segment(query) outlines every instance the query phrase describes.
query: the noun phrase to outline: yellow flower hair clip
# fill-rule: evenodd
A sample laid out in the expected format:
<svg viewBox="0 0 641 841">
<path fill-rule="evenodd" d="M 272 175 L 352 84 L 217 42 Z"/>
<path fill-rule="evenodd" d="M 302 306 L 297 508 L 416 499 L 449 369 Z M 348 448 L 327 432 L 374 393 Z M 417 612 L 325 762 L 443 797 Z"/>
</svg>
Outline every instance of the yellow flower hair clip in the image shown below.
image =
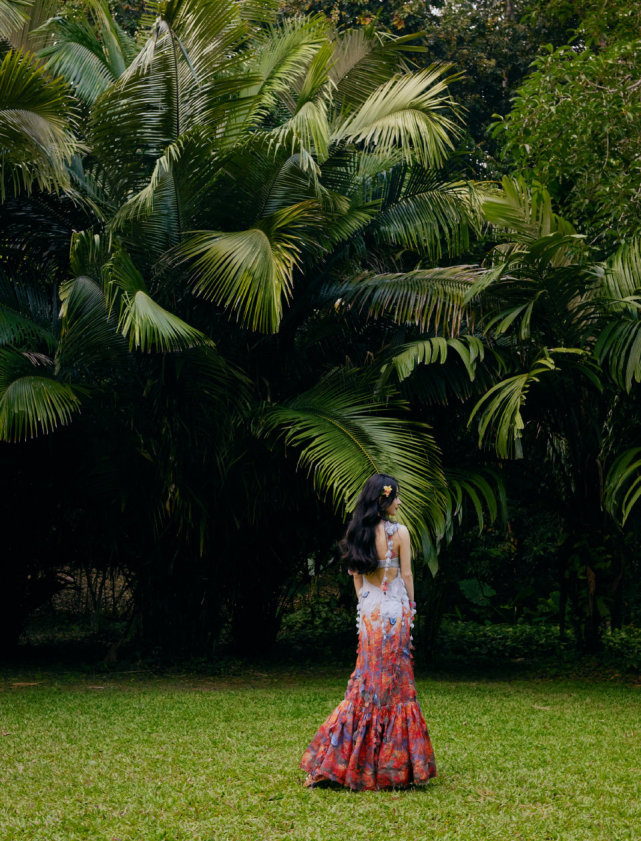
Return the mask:
<svg viewBox="0 0 641 841">
<path fill-rule="evenodd" d="M 386 496 L 384 497 L 389 497 L 390 494 L 392 490 L 392 486 L 386 484 L 383 488 L 382 495 Z"/>
</svg>

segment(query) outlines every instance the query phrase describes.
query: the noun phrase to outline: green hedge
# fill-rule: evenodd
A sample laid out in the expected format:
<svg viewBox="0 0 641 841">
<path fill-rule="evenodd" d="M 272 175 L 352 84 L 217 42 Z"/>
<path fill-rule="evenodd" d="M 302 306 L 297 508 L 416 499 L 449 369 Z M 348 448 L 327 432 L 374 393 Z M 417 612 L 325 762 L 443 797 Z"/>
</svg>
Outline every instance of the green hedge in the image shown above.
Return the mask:
<svg viewBox="0 0 641 841">
<path fill-rule="evenodd" d="M 358 639 L 355 625 L 356 611 L 349 612 L 337 606 L 335 597 L 323 597 L 313 601 L 307 600 L 298 606 L 296 610 L 284 616 L 277 641 L 278 647 L 282 652 L 293 656 L 314 658 L 325 656 L 331 657 L 355 655 Z"/>
<path fill-rule="evenodd" d="M 541 659 L 562 653 L 568 656 L 578 656 L 573 635 L 569 632 L 565 640 L 560 640 L 558 627 L 544 624 L 526 625 L 491 624 L 487 625 L 471 622 L 456 622 L 444 621 L 438 635 L 436 656 L 440 659 L 476 660 L 481 659 L 496 661 L 527 659 Z M 625 672 L 641 672 L 641 628 L 629 626 L 620 630 L 608 631 L 602 636 L 602 649 L 596 654 L 596 659 Z"/>
<path fill-rule="evenodd" d="M 573 647 L 573 640 L 562 643 L 559 638 L 558 627 L 542 624 L 533 625 L 483 624 L 472 622 L 457 622 L 443 621 L 437 640 L 437 657 L 449 658 L 453 656 L 468 659 L 488 658 L 494 660 L 500 660 L 549 656 L 564 648 Z"/>
<path fill-rule="evenodd" d="M 560 640 L 558 626 L 546 624 L 484 624 L 473 622 L 444 620 L 438 634 L 434 660 L 442 662 L 454 660 L 473 663 L 477 661 L 497 663 L 524 660 L 543 660 L 561 655 L 572 660 L 579 656 L 572 633 L 568 632 L 564 640 Z M 357 645 L 355 614 L 337 606 L 335 599 L 325 597 L 312 601 L 307 600 L 284 617 L 278 640 L 280 652 L 297 657 L 309 658 L 328 657 L 348 660 L 354 656 Z M 641 629 L 630 626 L 620 630 L 605 632 L 602 641 L 602 649 L 595 659 L 619 670 L 627 672 L 641 671 Z M 420 645 L 420 628 L 417 628 L 417 644 Z"/>
</svg>

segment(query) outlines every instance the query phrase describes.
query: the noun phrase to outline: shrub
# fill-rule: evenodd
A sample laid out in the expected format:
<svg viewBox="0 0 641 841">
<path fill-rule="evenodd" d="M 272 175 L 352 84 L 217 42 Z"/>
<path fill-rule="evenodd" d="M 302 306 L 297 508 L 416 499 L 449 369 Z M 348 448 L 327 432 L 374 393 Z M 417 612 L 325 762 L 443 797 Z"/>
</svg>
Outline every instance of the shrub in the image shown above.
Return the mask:
<svg viewBox="0 0 641 841">
<path fill-rule="evenodd" d="M 354 654 L 357 644 L 357 637 L 355 625 L 355 610 L 349 612 L 339 607 L 335 595 L 324 595 L 312 600 L 306 600 L 292 612 L 284 616 L 277 641 L 278 647 L 289 654 L 316 657 L 324 654 L 334 657 L 340 653 Z"/>
<path fill-rule="evenodd" d="M 442 657 L 462 657 L 467 659 L 482 658 L 501 660 L 547 656 L 556 652 L 568 644 L 560 642 L 558 627 L 540 624 L 532 625 L 482 624 L 471 622 L 444 622 L 437 638 L 437 656 Z"/>
<path fill-rule="evenodd" d="M 641 671 L 641 628 L 629 627 L 611 631 L 604 636 L 603 640 L 604 652 L 611 663 L 624 671 Z"/>
</svg>

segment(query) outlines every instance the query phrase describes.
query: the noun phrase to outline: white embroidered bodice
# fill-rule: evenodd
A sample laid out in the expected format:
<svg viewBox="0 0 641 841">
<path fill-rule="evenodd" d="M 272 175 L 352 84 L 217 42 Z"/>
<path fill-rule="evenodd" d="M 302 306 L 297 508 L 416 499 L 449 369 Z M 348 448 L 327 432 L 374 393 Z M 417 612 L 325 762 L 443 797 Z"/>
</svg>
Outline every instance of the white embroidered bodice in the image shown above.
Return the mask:
<svg viewBox="0 0 641 841">
<path fill-rule="evenodd" d="M 387 570 L 391 568 L 396 569 L 400 569 L 400 562 L 398 556 L 392 556 L 393 548 L 393 536 L 398 530 L 400 524 L 384 520 L 384 528 L 387 539 L 387 550 L 384 558 L 378 560 L 378 567 Z M 384 581 L 385 583 L 386 576 L 384 576 Z"/>
</svg>

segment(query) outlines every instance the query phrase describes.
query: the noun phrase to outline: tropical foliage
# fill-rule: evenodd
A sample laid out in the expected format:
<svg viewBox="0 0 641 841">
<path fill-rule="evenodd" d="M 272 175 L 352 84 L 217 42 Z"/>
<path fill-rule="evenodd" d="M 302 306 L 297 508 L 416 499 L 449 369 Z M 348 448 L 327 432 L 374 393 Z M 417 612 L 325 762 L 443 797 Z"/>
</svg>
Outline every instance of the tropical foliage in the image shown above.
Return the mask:
<svg viewBox="0 0 641 841">
<path fill-rule="evenodd" d="M 549 500 L 562 515 L 565 534 L 559 557 L 576 568 L 563 571 L 561 597 L 574 599 L 574 617 L 584 616 L 578 635 L 587 641 L 596 637 L 604 610 L 613 616 L 627 556 L 618 527 L 605 513 L 629 515 L 634 499 L 629 490 L 621 501 L 618 493 L 626 487 L 636 452 L 625 447 L 638 436 L 638 410 L 633 386 L 640 364 L 635 301 L 640 253 L 637 243 L 623 247 L 604 263 L 568 222 L 553 214 L 549 194 L 540 188 L 530 194 L 523 182 L 503 180 L 503 196 L 487 200 L 484 212 L 493 225 L 506 230 L 502 240 L 490 255 L 486 273 L 467 298 L 473 306 L 482 306 L 481 327 L 499 362 L 500 378 L 481 398 L 470 415 L 470 424 L 477 432 L 480 446 L 492 445 L 500 458 L 518 456 L 533 460 Z M 608 540 L 620 543 L 618 551 L 608 562 L 599 556 Z M 576 573 L 587 582 L 586 592 L 577 588 Z M 605 477 L 605 466 L 612 464 L 610 474 Z"/>
<path fill-rule="evenodd" d="M 383 3 L 376 0 L 284 0 L 282 6 L 284 14 L 323 12 L 337 25 L 368 30 L 381 29 L 399 35 L 415 34 L 414 44 L 421 50 L 413 56 L 418 65 L 438 60 L 451 63 L 458 77 L 450 89 L 464 111 L 466 135 L 463 145 L 470 155 L 470 163 L 487 174 L 488 168 L 498 166 L 491 158 L 496 149 L 496 142 L 487 132 L 496 115 L 505 115 L 511 110 L 511 101 L 517 89 L 531 72 L 531 64 L 547 45 L 562 46 L 577 36 L 581 38 L 600 39 L 616 25 L 622 26 L 622 15 L 629 16 L 629 33 L 634 31 L 635 13 L 621 3 L 602 4 L 596 0 L 477 0 L 387 0 Z"/>
<path fill-rule="evenodd" d="M 430 554 L 448 530 L 450 493 L 437 443 L 424 419 L 410 417 L 408 400 L 393 380 L 379 381 L 374 361 L 428 326 L 438 331 L 452 312 L 435 303 L 440 284 L 465 287 L 469 271 L 431 269 L 433 259 L 461 252 L 480 223 L 481 189 L 458 176 L 448 161 L 459 126 L 456 106 L 448 93 L 447 66 L 407 69 L 408 41 L 355 31 L 336 35 L 319 16 L 276 22 L 276 4 L 191 0 L 157 3 L 138 47 L 113 21 L 106 3 L 91 0 L 85 17 L 58 15 L 39 27 L 47 40 L 37 55 L 6 50 L 0 81 L 8 116 L 18 71 L 30 80 L 39 117 L 3 139 L 2 345 L 0 431 L 6 442 L 25 441 L 71 423 L 69 447 L 85 446 L 83 430 L 98 411 L 115 446 L 124 448 L 116 463 L 78 450 L 90 485 L 98 468 L 119 491 L 109 502 L 127 514 L 109 543 L 111 553 L 129 535 L 129 517 L 136 521 L 138 606 L 147 632 L 170 640 L 176 629 L 150 597 L 167 588 L 208 605 L 209 640 L 226 609 L 242 635 L 242 612 L 254 607 L 275 614 L 285 579 L 298 562 L 332 542 L 331 528 L 322 540 L 309 529 L 286 531 L 279 522 L 319 516 L 315 491 L 343 517 L 368 474 L 393 468 L 404 486 L 404 516 L 418 543 Z M 251 580 L 222 559 L 246 557 Z M 30 162 L 30 150 L 45 145 L 47 156 Z M 39 142 L 45 130 L 58 144 Z"/>
<path fill-rule="evenodd" d="M 572 45 L 550 52 L 536 61 L 536 69 L 519 90 L 507 122 L 496 125 L 496 133 L 503 139 L 504 149 L 514 166 L 546 184 L 569 218 L 589 231 L 592 236 L 599 236 L 611 243 L 636 235 L 640 232 L 638 187 L 641 152 L 636 127 L 641 117 L 638 88 L 641 71 L 641 40 L 616 42 L 604 48 L 578 51 Z"/>
<path fill-rule="evenodd" d="M 562 625 L 570 614 L 578 640 L 593 646 L 605 621 L 619 626 L 626 615 L 623 591 L 634 567 L 631 549 L 641 491 L 637 386 L 641 380 L 639 325 L 640 248 L 623 219 L 620 235 L 589 241 L 554 210 L 551 193 L 530 176 L 483 184 L 466 177 L 457 147 L 465 131 L 461 110 L 449 92 L 455 78 L 450 64 L 416 63 L 416 38 L 379 33 L 371 26 L 338 31 L 324 15 L 284 17 L 273 0 L 164 0 L 153 4 L 135 36 L 121 28 L 104 0 L 27 6 L 8 2 L 0 5 L 5 37 L 0 46 L 0 458 L 15 491 L 2 513 L 8 558 L 18 557 L 0 605 L 6 641 L 15 636 L 24 615 L 61 584 L 60 572 L 72 567 L 118 569 L 134 593 L 130 629 L 151 651 L 186 650 L 211 656 L 226 637 L 245 650 L 256 645 L 252 623 L 261 620 L 265 646 L 275 635 L 281 614 L 315 569 L 331 564 L 344 588 L 331 548 L 365 478 L 377 471 L 393 472 L 402 483 L 403 513 L 424 571 L 416 590 L 427 607 L 426 636 L 434 639 L 448 587 L 488 606 L 498 590 L 459 560 L 471 532 L 510 520 L 510 540 L 496 530 L 497 557 L 528 557 L 518 537 L 536 520 L 550 554 L 544 580 L 559 593 L 553 608 Z M 40 527 L 26 534 L 16 526 L 35 488 L 41 489 Z M 518 105 L 507 133 L 517 131 Z"/>
</svg>

